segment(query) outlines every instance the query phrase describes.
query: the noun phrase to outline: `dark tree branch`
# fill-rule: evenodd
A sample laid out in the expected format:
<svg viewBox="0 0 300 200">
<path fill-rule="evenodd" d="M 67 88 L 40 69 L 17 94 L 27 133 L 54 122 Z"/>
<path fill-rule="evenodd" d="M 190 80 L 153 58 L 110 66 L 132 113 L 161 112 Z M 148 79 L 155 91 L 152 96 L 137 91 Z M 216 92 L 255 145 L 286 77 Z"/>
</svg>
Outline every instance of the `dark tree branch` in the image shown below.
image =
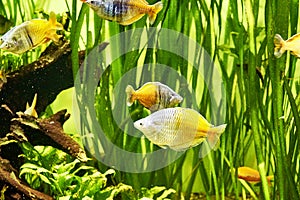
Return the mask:
<svg viewBox="0 0 300 200">
<path fill-rule="evenodd" d="M 24 110 L 27 101 L 31 101 L 36 93 L 38 94 L 38 99 L 36 109 L 38 113 L 45 110 L 46 106 L 50 104 L 62 90 L 72 87 L 74 83 L 73 80 L 70 43 L 66 42 L 60 46 L 50 45 L 41 56 L 38 60 L 26 66 L 21 66 L 19 70 L 7 74 L 7 82 L 0 86 L 0 105 L 5 104 L 15 113 L 15 112 Z M 79 52 L 79 59 L 81 63 L 84 60 L 85 52 Z"/>
<path fill-rule="evenodd" d="M 50 200 L 55 199 L 43 193 L 38 191 L 31 188 L 27 185 L 20 179 L 18 177 L 18 172 L 11 166 L 9 161 L 0 157 L 0 184 L 2 189 L 6 187 L 6 191 L 2 191 L 9 195 L 4 196 L 7 199 L 27 199 L 46 200 Z"/>
</svg>

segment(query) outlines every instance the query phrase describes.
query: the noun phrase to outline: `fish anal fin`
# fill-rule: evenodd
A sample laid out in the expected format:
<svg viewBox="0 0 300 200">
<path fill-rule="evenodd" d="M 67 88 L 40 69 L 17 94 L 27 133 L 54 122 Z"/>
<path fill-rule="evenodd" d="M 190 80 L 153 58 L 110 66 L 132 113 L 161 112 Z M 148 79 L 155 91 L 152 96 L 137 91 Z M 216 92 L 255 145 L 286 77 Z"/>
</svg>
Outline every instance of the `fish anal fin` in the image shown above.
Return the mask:
<svg viewBox="0 0 300 200">
<path fill-rule="evenodd" d="M 128 19 L 120 22 L 118 23 L 124 26 L 129 25 L 137 21 L 142 18 L 145 14 L 143 13 L 141 14 L 139 14 L 129 19 Z"/>
<path fill-rule="evenodd" d="M 55 44 L 57 44 L 59 43 L 59 39 L 63 36 L 62 35 L 58 35 L 55 30 L 51 30 L 47 32 L 47 36 L 43 42 L 44 43 L 48 42 L 50 38 Z"/>
</svg>

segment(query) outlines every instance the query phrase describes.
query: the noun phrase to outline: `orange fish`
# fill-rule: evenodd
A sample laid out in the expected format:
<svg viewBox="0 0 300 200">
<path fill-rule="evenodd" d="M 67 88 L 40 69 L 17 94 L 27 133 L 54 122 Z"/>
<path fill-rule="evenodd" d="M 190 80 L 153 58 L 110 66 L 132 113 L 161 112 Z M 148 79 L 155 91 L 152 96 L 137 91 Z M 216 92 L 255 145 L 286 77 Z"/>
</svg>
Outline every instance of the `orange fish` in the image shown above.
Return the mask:
<svg viewBox="0 0 300 200">
<path fill-rule="evenodd" d="M 249 167 L 243 166 L 238 168 L 238 178 L 247 181 L 247 182 L 255 184 L 261 182 L 261 180 L 260 175 L 258 171 Z M 275 177 L 272 175 L 271 176 L 267 176 L 267 180 L 270 186 L 271 183 L 271 180 Z"/>
<path fill-rule="evenodd" d="M 150 24 L 153 24 L 156 18 L 158 12 L 162 11 L 163 6 L 162 2 L 158 2 L 153 5 L 149 5 L 146 0 L 80 0 L 85 3 L 90 7 L 102 18 L 111 21 L 115 21 L 122 25 L 129 25 L 137 21 L 141 18 L 146 14 L 149 16 Z"/>
<path fill-rule="evenodd" d="M 0 38 L 0 49 L 1 49 L 17 54 L 21 54 L 38 46 L 51 40 L 58 44 L 59 39 L 61 36 L 56 34 L 56 30 L 63 30 L 63 25 L 57 22 L 55 14 L 52 11 L 50 14 L 49 21 L 41 19 L 34 19 L 25 22 L 13 28 Z"/>
<path fill-rule="evenodd" d="M 127 100 L 127 106 L 131 106 L 134 101 L 138 100 L 141 104 L 152 112 L 165 108 L 173 107 L 180 103 L 183 99 L 183 98 L 167 86 L 159 82 L 149 82 L 144 84 L 141 88 L 135 91 L 131 85 L 126 86 Z"/>
<path fill-rule="evenodd" d="M 290 51 L 292 55 L 297 56 L 295 57 L 300 58 L 300 33 L 299 33 L 295 35 L 286 40 L 283 40 L 281 36 L 278 34 L 275 35 L 274 40 L 274 46 L 275 44 L 274 53 L 275 57 L 280 58 L 285 51 Z"/>
</svg>

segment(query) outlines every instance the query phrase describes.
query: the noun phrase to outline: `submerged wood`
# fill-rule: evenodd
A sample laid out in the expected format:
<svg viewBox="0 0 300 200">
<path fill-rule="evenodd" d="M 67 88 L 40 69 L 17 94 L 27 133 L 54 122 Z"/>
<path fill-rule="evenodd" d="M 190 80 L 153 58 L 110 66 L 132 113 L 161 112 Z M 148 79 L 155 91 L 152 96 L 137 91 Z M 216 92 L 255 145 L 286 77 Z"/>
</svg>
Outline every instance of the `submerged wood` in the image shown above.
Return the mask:
<svg viewBox="0 0 300 200">
<path fill-rule="evenodd" d="M 0 158 L 0 185 L 5 196 L 5 199 L 25 199 L 50 200 L 55 199 L 43 193 L 38 191 L 31 188 L 25 183 L 20 179 L 18 177 L 18 171 L 14 168 L 13 168 L 8 160 L 1 157 Z"/>
<path fill-rule="evenodd" d="M 82 149 L 80 145 L 64 132 L 62 127 L 64 123 L 71 116 L 64 110 L 60 111 L 46 119 L 39 119 L 29 115 L 19 112 L 17 114 L 13 114 L 7 106 L 2 105 L 0 111 L 0 116 L 8 116 L 6 120 L 0 120 L 0 127 L 9 127 L 9 131 L 3 138 L 3 134 L 0 139 L 0 186 L 2 189 L 6 187 L 5 198 L 22 199 L 23 195 L 27 197 L 26 199 L 52 199 L 54 198 L 32 189 L 21 181 L 18 177 L 18 172 L 17 170 L 23 163 L 19 155 L 22 154 L 19 144 L 24 142 L 28 142 L 32 145 L 38 145 L 51 146 L 61 150 L 84 162 L 88 160 L 84 150 Z M 13 173 L 15 176 L 11 177 Z"/>
<path fill-rule="evenodd" d="M 24 110 L 27 101 L 31 101 L 36 93 L 38 94 L 38 99 L 36 109 L 38 113 L 44 111 L 47 106 L 54 101 L 56 97 L 61 91 L 71 87 L 74 85 L 72 69 L 71 52 L 69 41 L 65 41 L 59 46 L 52 44 L 44 51 L 38 60 L 25 66 L 22 66 L 17 70 L 10 73 L 6 74 L 7 81 L 0 86 L 0 105 L 5 104 L 14 112 Z M 79 54 L 79 60 L 81 64 L 85 56 L 85 51 L 81 51 Z"/>
</svg>

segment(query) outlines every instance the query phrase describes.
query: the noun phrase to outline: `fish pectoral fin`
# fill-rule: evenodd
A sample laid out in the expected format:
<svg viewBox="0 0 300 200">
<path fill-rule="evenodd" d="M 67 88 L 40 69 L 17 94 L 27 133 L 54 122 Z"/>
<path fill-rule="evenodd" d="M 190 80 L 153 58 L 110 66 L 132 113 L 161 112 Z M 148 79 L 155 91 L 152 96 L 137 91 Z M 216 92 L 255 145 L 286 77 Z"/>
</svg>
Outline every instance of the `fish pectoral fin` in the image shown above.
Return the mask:
<svg viewBox="0 0 300 200">
<path fill-rule="evenodd" d="M 131 18 L 124 21 L 119 22 L 119 24 L 120 24 L 124 26 L 129 25 L 137 21 L 142 18 L 145 14 L 143 13 L 144 14 L 139 14 Z"/>
</svg>

